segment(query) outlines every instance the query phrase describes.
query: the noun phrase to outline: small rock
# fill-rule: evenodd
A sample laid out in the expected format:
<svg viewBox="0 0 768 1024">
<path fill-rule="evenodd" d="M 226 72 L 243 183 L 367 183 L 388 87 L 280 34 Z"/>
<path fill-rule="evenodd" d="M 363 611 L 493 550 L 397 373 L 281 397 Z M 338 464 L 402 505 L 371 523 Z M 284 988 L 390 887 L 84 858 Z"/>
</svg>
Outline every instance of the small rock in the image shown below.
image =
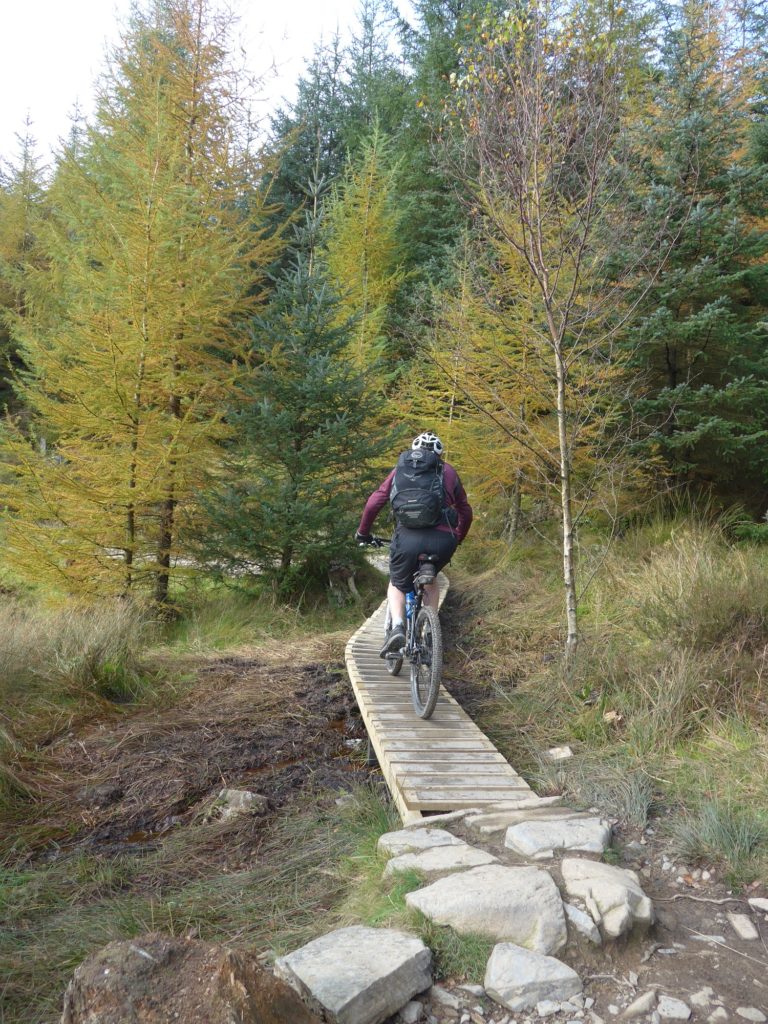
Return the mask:
<svg viewBox="0 0 768 1024">
<path fill-rule="evenodd" d="M 690 937 L 693 941 L 708 942 L 715 944 L 725 944 L 726 941 L 724 936 L 712 934 L 702 934 L 698 935 L 691 935 Z"/>
<path fill-rule="evenodd" d="M 661 1017 L 657 1010 L 654 1010 L 650 1017 L 651 1024 L 661 1024 Z"/>
<path fill-rule="evenodd" d="M 619 1011 L 619 1007 L 614 1004 L 609 1004 L 608 1009 L 609 1013 L 613 1015 L 618 1015 Z"/>
<path fill-rule="evenodd" d="M 240 815 L 256 815 L 265 813 L 269 806 L 269 801 L 265 796 L 245 790 L 229 789 L 222 789 L 219 793 L 216 801 L 215 808 L 222 819 Z"/>
<path fill-rule="evenodd" d="M 754 909 L 768 912 L 768 899 L 759 897 L 753 897 L 748 899 L 749 905 Z"/>
<path fill-rule="evenodd" d="M 708 1016 L 707 1020 L 708 1024 L 720 1024 L 723 1022 L 728 1020 L 728 1015 L 723 1006 L 718 1007 Z"/>
<path fill-rule="evenodd" d="M 639 996 L 628 1005 L 624 1010 L 622 1014 L 622 1019 L 630 1019 L 644 1015 L 652 1012 L 656 1004 L 656 991 L 652 989 Z"/>
<path fill-rule="evenodd" d="M 481 998 L 485 996 L 485 990 L 483 986 L 474 984 L 464 984 L 459 986 L 460 989 L 476 997 Z"/>
<path fill-rule="evenodd" d="M 586 937 L 594 944 L 601 945 L 602 939 L 599 930 L 590 916 L 579 908 L 572 904 L 563 902 L 564 908 L 567 918 L 578 932 Z"/>
<path fill-rule="evenodd" d="M 560 1008 L 560 1004 L 558 1002 L 551 1000 L 543 1000 L 536 1003 L 536 1011 L 539 1017 L 547 1017 L 559 1012 Z"/>
<path fill-rule="evenodd" d="M 728 913 L 727 918 L 732 927 L 739 937 L 744 940 L 754 940 L 758 938 L 759 934 L 754 924 L 749 916 L 745 914 L 732 913 Z"/>
<path fill-rule="evenodd" d="M 637 988 L 639 980 L 638 974 L 633 971 L 628 971 L 628 979 L 630 983 L 633 988 Z"/>
<path fill-rule="evenodd" d="M 584 1009 L 590 1010 L 594 1006 L 595 1002 L 594 998 L 590 997 L 586 997 L 584 1000 Z"/>
<path fill-rule="evenodd" d="M 433 985 L 430 989 L 428 994 L 432 1001 L 438 1003 L 442 1006 L 458 1010 L 461 1004 L 458 998 L 451 992 L 441 986 Z"/>
<path fill-rule="evenodd" d="M 714 991 L 710 986 L 706 986 L 689 996 L 689 1000 L 692 1005 L 699 1008 L 704 1008 L 708 1006 L 713 1002 L 714 995 Z"/>
<path fill-rule="evenodd" d="M 409 1001 L 400 1011 L 399 1015 L 403 1024 L 417 1024 L 422 1015 L 423 1007 L 419 1001 Z"/>
<path fill-rule="evenodd" d="M 707 870 L 703 870 L 701 874 L 701 877 L 702 881 L 709 881 L 712 877 L 710 872 Z"/>
<path fill-rule="evenodd" d="M 667 995 L 663 995 L 659 998 L 657 1011 L 663 1020 L 688 1020 L 691 1015 L 691 1010 L 689 1006 L 681 1000 Z"/>
<path fill-rule="evenodd" d="M 565 760 L 573 757 L 573 752 L 570 746 L 562 746 L 550 748 L 546 753 L 546 757 L 550 760 L 555 761 Z"/>
<path fill-rule="evenodd" d="M 735 1013 L 744 1019 L 754 1023 L 755 1024 L 764 1024 L 768 1019 L 764 1013 L 755 1007 L 738 1007 Z"/>
</svg>

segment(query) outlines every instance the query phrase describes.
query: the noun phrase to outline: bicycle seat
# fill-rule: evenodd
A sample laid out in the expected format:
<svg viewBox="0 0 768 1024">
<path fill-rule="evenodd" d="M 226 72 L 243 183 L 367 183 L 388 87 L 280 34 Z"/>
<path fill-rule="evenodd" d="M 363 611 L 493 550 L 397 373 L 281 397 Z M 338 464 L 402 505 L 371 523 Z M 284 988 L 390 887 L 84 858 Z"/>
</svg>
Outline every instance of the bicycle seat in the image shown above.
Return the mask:
<svg viewBox="0 0 768 1024">
<path fill-rule="evenodd" d="M 430 560 L 422 559 L 420 561 L 418 569 L 414 576 L 414 580 L 417 585 L 428 585 L 434 582 L 437 572 L 436 566 Z"/>
</svg>

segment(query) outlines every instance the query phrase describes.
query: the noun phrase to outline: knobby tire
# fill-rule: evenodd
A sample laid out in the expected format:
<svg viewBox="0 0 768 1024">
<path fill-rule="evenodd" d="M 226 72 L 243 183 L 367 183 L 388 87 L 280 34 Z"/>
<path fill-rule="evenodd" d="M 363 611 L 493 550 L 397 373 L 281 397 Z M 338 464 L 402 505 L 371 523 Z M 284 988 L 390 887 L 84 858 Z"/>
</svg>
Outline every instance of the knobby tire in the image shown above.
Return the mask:
<svg viewBox="0 0 768 1024">
<path fill-rule="evenodd" d="M 431 607 L 421 606 L 414 625 L 414 648 L 410 670 L 412 699 L 415 711 L 420 718 L 427 719 L 431 717 L 438 699 L 442 670 L 442 637 L 438 613 Z"/>
</svg>

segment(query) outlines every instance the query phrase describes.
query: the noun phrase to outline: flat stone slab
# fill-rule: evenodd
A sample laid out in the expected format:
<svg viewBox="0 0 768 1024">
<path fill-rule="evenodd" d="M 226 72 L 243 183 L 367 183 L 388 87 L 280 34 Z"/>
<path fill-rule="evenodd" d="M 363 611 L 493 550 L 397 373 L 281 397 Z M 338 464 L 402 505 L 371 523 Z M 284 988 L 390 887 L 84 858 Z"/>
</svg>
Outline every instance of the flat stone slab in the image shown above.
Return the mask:
<svg viewBox="0 0 768 1024">
<path fill-rule="evenodd" d="M 755 940 L 759 938 L 759 933 L 752 920 L 749 915 L 738 913 L 727 913 L 727 918 L 733 929 L 739 937 L 744 940 Z"/>
<path fill-rule="evenodd" d="M 653 923 L 654 913 L 651 901 L 641 888 L 637 874 L 626 869 L 593 861 L 567 857 L 561 864 L 563 878 L 568 895 L 582 900 L 604 936 L 614 938 L 629 931 L 636 925 L 647 926 Z"/>
<path fill-rule="evenodd" d="M 391 857 L 412 853 L 435 847 L 456 846 L 463 846 L 468 845 L 447 830 L 432 828 L 411 828 L 383 834 L 378 841 L 377 850 Z"/>
<path fill-rule="evenodd" d="M 484 986 L 489 997 L 512 1011 L 517 1011 L 533 1009 L 542 1001 L 556 1001 L 558 1010 L 560 1002 L 582 992 L 582 983 L 575 971 L 555 958 L 540 954 L 511 943 L 499 943 L 494 947 L 486 969 Z"/>
<path fill-rule="evenodd" d="M 566 942 L 567 936 L 563 904 L 557 887 L 548 873 L 535 867 L 507 867 L 497 863 L 449 875 L 421 889 L 407 894 L 405 903 L 439 925 L 450 925 L 458 934 L 479 934 L 500 942 L 511 942 L 537 952 L 546 954 L 558 951 Z"/>
<path fill-rule="evenodd" d="M 609 844 L 611 836 L 611 826 L 603 819 L 595 817 L 565 818 L 551 820 L 526 820 L 507 828 L 505 839 L 505 847 L 523 855 L 537 859 L 551 858 L 557 850 L 592 852 L 602 854 Z"/>
<path fill-rule="evenodd" d="M 399 930 L 352 926 L 328 933 L 276 961 L 274 967 L 276 975 L 286 981 L 312 1006 L 326 1013 L 337 1024 L 379 1024 L 409 1002 L 414 995 L 430 987 L 432 983 L 432 953 L 419 938 Z"/>
<path fill-rule="evenodd" d="M 465 843 L 456 845 L 432 847 L 418 852 L 406 853 L 391 859 L 384 870 L 383 877 L 388 878 L 399 872 L 415 870 L 424 875 L 428 879 L 434 879 L 453 872 L 465 870 L 493 863 L 498 863 L 498 858 L 487 852 Z"/>
<path fill-rule="evenodd" d="M 481 835 L 488 835 L 527 821 L 541 821 L 560 820 L 585 817 L 584 813 L 568 808 L 555 805 L 544 805 L 527 808 L 516 808 L 492 809 L 466 817 L 466 824 L 469 828 Z"/>
</svg>

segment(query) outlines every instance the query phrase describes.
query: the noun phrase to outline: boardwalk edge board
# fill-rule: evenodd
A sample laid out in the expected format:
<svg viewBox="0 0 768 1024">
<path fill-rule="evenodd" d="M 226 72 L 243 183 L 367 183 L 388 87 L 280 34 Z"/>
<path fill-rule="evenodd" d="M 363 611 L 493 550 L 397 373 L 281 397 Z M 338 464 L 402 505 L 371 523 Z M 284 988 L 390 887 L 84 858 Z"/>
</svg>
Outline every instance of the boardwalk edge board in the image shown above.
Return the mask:
<svg viewBox="0 0 768 1024">
<path fill-rule="evenodd" d="M 455 699 L 443 689 L 433 718 L 425 722 L 417 717 L 410 701 L 409 665 L 405 660 L 400 676 L 390 676 L 378 652 L 382 642 L 386 601 L 350 637 L 345 649 L 346 666 L 367 732 L 381 770 L 404 824 L 415 823 L 423 819 L 471 808 L 495 807 L 506 800 L 516 804 L 525 794 L 536 795 L 463 710 Z M 448 589 L 448 580 L 442 572 L 438 577 L 441 604 Z"/>
</svg>

